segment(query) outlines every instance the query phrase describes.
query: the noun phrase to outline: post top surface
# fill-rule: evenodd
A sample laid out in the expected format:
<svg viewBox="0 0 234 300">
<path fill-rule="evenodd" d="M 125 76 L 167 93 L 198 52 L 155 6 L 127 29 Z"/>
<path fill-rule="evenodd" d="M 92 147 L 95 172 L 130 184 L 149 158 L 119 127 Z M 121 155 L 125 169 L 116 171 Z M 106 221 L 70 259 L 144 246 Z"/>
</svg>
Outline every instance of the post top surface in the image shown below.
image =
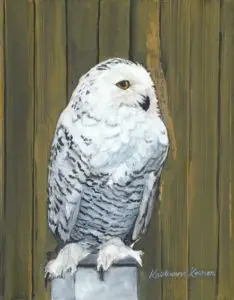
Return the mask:
<svg viewBox="0 0 234 300">
<path fill-rule="evenodd" d="M 79 267 L 96 267 L 97 261 L 97 254 L 89 254 L 88 256 L 79 262 Z M 138 268 L 139 266 L 137 262 L 132 258 L 127 258 L 125 259 L 119 260 L 119 261 L 115 263 L 114 262 L 112 266 L 117 267 L 123 266 L 136 267 Z"/>
</svg>

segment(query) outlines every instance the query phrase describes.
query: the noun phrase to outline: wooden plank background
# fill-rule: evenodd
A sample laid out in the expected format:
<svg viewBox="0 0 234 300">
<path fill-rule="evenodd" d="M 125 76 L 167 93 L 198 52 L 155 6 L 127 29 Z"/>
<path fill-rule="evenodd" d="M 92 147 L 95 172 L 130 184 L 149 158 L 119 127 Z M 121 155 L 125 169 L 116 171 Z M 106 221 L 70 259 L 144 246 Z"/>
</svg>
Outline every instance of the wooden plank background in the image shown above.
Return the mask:
<svg viewBox="0 0 234 300">
<path fill-rule="evenodd" d="M 39 0 L 0 0 L 0 300 L 28 300 L 51 299 L 43 287 L 43 272 L 46 251 L 53 249 L 55 243 L 47 228 L 46 195 L 48 154 L 58 115 L 67 103 L 80 76 L 100 60 L 114 56 L 129 58 L 141 62 L 150 70 L 155 81 L 164 119 L 169 130 L 171 142 L 171 151 L 163 176 L 162 193 L 147 234 L 137 246 L 145 251 L 144 266 L 141 272 L 141 299 L 174 300 L 234 300 L 234 77 L 234 0 Z M 216 276 L 190 276 L 195 267 L 199 271 L 212 271 Z M 167 272 L 187 272 L 181 277 L 170 277 Z"/>
<path fill-rule="evenodd" d="M 1 0 L 0 3 L 0 228 L 4 229 L 3 228 L 4 222 L 4 74 L 4 38 L 4 23 L 3 4 L 4 6 L 3 0 Z M 0 230 L 0 291 L 3 291 L 3 276 L 4 268 L 3 270 L 4 256 L 4 251 L 3 247 L 4 237 L 3 230 Z M 0 292 L 0 300 L 3 293 Z"/>
<path fill-rule="evenodd" d="M 5 26 L 4 30 L 5 74 L 5 116 L 4 120 L 5 126 L 5 172 L 4 181 L 5 191 L 4 198 L 5 202 L 4 213 L 4 226 L 5 230 L 4 243 L 4 272 L 3 276 L 4 280 L 4 299 L 10 299 L 15 296 L 30 299 L 32 292 L 32 257 L 33 253 L 32 242 L 32 233 L 33 183 L 33 155 L 34 89 L 34 4 L 25 0 L 21 1 L 7 0 L 5 3 Z"/>
</svg>

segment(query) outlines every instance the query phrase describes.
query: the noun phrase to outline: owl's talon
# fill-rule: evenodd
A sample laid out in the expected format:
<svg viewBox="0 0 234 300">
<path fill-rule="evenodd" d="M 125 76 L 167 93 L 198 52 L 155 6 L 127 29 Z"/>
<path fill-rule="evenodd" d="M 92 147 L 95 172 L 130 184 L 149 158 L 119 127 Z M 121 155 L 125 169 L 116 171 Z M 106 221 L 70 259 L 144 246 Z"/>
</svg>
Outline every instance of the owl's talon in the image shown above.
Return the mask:
<svg viewBox="0 0 234 300">
<path fill-rule="evenodd" d="M 104 281 L 104 276 L 105 272 L 102 266 L 99 266 L 98 273 L 99 271 L 99 277 L 101 281 Z"/>
<path fill-rule="evenodd" d="M 87 250 L 82 248 L 79 244 L 75 243 L 70 243 L 60 250 L 60 251 L 55 259 L 51 260 L 46 264 L 45 271 L 45 277 L 46 279 L 49 273 L 50 278 L 63 277 L 68 273 L 72 275 L 75 273 L 78 263 L 85 257 L 90 253 Z"/>
<path fill-rule="evenodd" d="M 100 270 L 101 267 L 106 272 L 113 263 L 125 258 L 130 257 L 137 261 L 140 266 L 142 266 L 142 262 L 141 257 L 144 253 L 141 251 L 134 250 L 124 244 L 121 239 L 117 238 L 110 239 L 107 243 L 103 244 L 99 252 L 97 262 L 97 270 Z"/>
<path fill-rule="evenodd" d="M 49 273 L 46 273 L 44 279 L 44 286 L 47 291 L 48 284 L 50 280 L 51 282 L 51 277 Z"/>
</svg>

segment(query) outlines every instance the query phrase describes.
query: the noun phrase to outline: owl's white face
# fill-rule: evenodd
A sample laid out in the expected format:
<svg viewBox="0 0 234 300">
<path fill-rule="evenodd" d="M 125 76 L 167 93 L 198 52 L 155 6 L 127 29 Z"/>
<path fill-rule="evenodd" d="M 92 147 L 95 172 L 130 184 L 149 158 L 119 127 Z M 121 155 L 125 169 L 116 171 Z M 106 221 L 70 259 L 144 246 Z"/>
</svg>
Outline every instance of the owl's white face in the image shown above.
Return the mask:
<svg viewBox="0 0 234 300">
<path fill-rule="evenodd" d="M 106 110 L 110 109 L 117 110 L 123 107 L 141 111 L 146 113 L 151 112 L 158 113 L 158 109 L 157 100 L 154 87 L 154 84 L 149 74 L 143 66 L 121 59 L 115 58 L 117 59 L 110 59 L 101 63 L 93 68 L 81 78 L 80 83 L 81 89 L 85 90 L 88 89 L 88 93 L 84 92 L 85 96 L 87 93 L 87 99 L 90 104 L 98 110 L 101 109 Z"/>
</svg>

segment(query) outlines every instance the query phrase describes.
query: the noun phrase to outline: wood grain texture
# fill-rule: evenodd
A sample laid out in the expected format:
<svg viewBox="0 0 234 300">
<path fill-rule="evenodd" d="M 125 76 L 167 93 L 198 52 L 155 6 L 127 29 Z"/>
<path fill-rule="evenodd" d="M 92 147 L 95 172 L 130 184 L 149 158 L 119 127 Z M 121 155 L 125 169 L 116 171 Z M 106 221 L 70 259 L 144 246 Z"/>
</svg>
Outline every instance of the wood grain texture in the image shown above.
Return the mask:
<svg viewBox="0 0 234 300">
<path fill-rule="evenodd" d="M 162 72 L 160 64 L 160 48 L 159 25 L 160 25 L 159 18 L 160 3 L 158 0 L 144 1 L 137 0 L 131 2 L 130 22 L 130 59 L 141 63 L 150 71 L 157 87 L 160 72 Z M 156 269 L 160 271 L 162 267 L 161 264 L 161 220 L 160 216 L 159 205 L 156 206 L 147 234 L 135 248 L 144 249 L 145 254 L 143 258 L 143 268 L 141 271 L 141 285 L 140 290 L 142 299 L 156 298 L 161 299 L 161 288 L 162 284 L 161 280 L 156 280 L 152 277 Z M 160 96 L 158 100 L 162 100 Z"/>
<path fill-rule="evenodd" d="M 0 228 L 3 229 L 4 221 L 4 154 L 5 150 L 4 141 L 4 87 L 4 79 L 5 81 L 4 74 L 5 76 L 4 67 L 4 1 L 0 0 Z M 4 250 L 3 246 L 4 240 L 4 231 L 0 229 L 0 300 L 3 296 L 4 272 L 3 264 L 4 266 Z"/>
<path fill-rule="evenodd" d="M 163 284 L 162 291 L 162 299 L 171 299 L 175 300 L 188 299 L 188 284 L 187 280 L 188 262 L 188 180 L 187 176 L 188 170 L 189 140 L 189 109 L 190 87 L 189 77 L 190 67 L 190 5 L 188 1 L 165 1 L 161 3 L 161 40 L 162 64 L 166 77 L 168 89 L 168 106 L 174 125 L 175 137 L 177 148 L 176 153 L 171 151 L 165 174 L 165 181 L 163 189 L 163 198 L 161 206 L 162 238 L 162 270 L 172 272 L 181 272 L 181 277 L 170 277 L 165 275 L 162 280 Z"/>
<path fill-rule="evenodd" d="M 155 81 L 162 114 L 169 131 L 171 143 L 170 155 L 163 174 L 162 197 L 156 208 L 147 236 L 135 247 L 144 250 L 144 264 L 141 274 L 141 299 L 176 300 L 232 300 L 234 293 L 234 207 L 233 201 L 234 189 L 234 80 L 234 0 L 125 0 L 0 0 L 0 300 L 50 300 L 50 293 L 44 290 L 43 272 L 47 251 L 54 249 L 55 243 L 47 227 L 47 169 L 49 152 L 58 116 L 65 106 L 78 82 L 79 77 L 98 61 L 114 56 L 129 57 L 142 63 L 150 70 Z M 163 278 L 155 278 L 160 271 L 172 271 L 186 272 L 181 278 L 170 278 L 164 273 Z M 193 267 L 198 270 L 215 272 L 217 276 L 188 276 Z"/>
<path fill-rule="evenodd" d="M 218 240 L 218 219 L 217 200 L 218 148 L 218 117 L 219 77 L 219 11 L 220 5 L 219 1 L 191 1 L 191 28 L 190 41 L 191 45 L 190 76 L 190 141 L 189 164 L 189 205 L 188 209 L 189 217 L 188 229 L 189 239 L 189 269 L 196 268 L 197 270 L 217 272 Z M 195 277 L 189 277 L 189 300 L 206 299 L 215 299 L 216 293 L 216 276 L 200 276 Z"/>
<path fill-rule="evenodd" d="M 78 83 L 79 78 L 98 62 L 98 37 L 99 15 L 99 0 L 88 0 L 84 1 L 76 0 L 67 1 L 67 45 L 68 55 L 67 66 L 68 72 L 67 76 L 68 80 L 68 100 L 71 96 L 72 92 Z"/>
<path fill-rule="evenodd" d="M 129 58 L 129 38 L 130 22 L 129 18 L 130 14 L 130 0 L 100 0 L 99 23 L 99 61 L 109 58 L 114 57 L 118 57 Z"/>
<path fill-rule="evenodd" d="M 34 238 L 33 242 L 34 254 L 34 274 L 33 278 L 34 282 L 34 300 L 45 299 L 50 299 L 50 293 L 45 293 L 44 284 L 44 268 L 46 256 L 46 252 L 54 250 L 55 246 L 54 240 L 49 232 L 47 224 L 47 175 L 48 157 L 55 128 L 59 114 L 65 106 L 67 97 L 66 72 L 66 11 L 65 0 L 56 1 L 36 0 L 36 19 L 35 42 L 36 59 L 35 60 L 35 129 L 35 154 L 34 152 L 35 160 L 34 178 L 35 182 L 34 196 Z"/>
<path fill-rule="evenodd" d="M 219 160 L 218 181 L 219 187 L 218 192 L 219 224 L 219 243 L 218 266 L 217 291 L 218 295 L 217 299 L 222 300 L 232 299 L 234 292 L 234 279 L 233 275 L 234 259 L 234 219 L 233 210 L 234 172 L 234 155 L 233 153 L 234 145 L 234 85 L 233 81 L 234 75 L 234 32 L 233 28 L 234 14 L 234 1 L 222 1 L 221 5 L 220 50 L 220 78 L 219 113 Z"/>
<path fill-rule="evenodd" d="M 33 126 L 34 104 L 34 67 L 33 63 L 34 55 L 34 45 L 33 41 L 34 25 L 34 10 L 33 3 L 26 0 L 17 1 L 11 0 L 5 1 L 5 63 L 6 67 L 5 96 L 5 105 L 6 147 L 5 164 L 6 168 L 5 185 L 5 261 L 4 300 L 10 300 L 16 298 L 31 299 L 32 293 L 32 229 L 33 169 Z"/>
</svg>

